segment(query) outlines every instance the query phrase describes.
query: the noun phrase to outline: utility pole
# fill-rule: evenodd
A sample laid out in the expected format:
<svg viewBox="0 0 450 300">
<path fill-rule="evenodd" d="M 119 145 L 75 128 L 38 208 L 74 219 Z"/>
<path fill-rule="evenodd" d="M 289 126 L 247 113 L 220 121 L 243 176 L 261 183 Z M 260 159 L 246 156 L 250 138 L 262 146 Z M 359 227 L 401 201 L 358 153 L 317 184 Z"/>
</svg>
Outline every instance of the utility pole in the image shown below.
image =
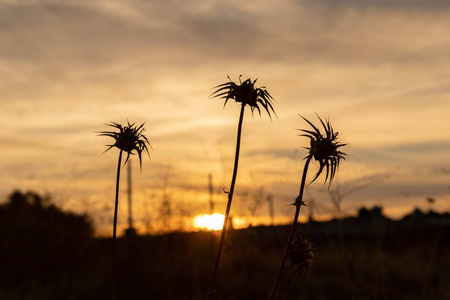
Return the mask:
<svg viewBox="0 0 450 300">
<path fill-rule="evenodd" d="M 127 190 L 128 198 L 128 227 L 125 232 L 126 237 L 131 237 L 136 236 L 136 231 L 133 227 L 132 216 L 132 177 L 131 172 L 132 174 L 131 160 L 129 160 L 128 163 L 128 192 Z"/>
<path fill-rule="evenodd" d="M 274 226 L 274 211 L 273 200 L 273 196 L 274 195 L 270 194 L 267 197 L 267 199 L 269 207 L 269 213 L 271 221 L 271 226 Z"/>
<path fill-rule="evenodd" d="M 209 214 L 212 215 L 214 211 L 214 207 L 213 194 L 214 194 L 213 187 L 212 175 L 210 172 L 208 175 L 208 180 L 209 198 L 209 206 L 210 210 Z"/>
</svg>

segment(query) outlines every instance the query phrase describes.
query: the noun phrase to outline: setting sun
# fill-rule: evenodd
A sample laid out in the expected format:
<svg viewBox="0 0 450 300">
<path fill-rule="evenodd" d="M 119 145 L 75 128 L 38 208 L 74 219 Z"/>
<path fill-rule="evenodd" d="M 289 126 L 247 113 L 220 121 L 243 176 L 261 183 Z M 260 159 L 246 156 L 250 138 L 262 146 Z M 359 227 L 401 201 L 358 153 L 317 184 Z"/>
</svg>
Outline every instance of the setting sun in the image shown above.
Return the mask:
<svg viewBox="0 0 450 300">
<path fill-rule="evenodd" d="M 216 214 L 210 215 L 206 214 L 204 215 L 200 215 L 194 218 L 194 226 L 198 228 L 206 229 L 211 230 L 218 230 L 222 229 L 224 220 L 224 215 L 222 214 Z"/>
</svg>

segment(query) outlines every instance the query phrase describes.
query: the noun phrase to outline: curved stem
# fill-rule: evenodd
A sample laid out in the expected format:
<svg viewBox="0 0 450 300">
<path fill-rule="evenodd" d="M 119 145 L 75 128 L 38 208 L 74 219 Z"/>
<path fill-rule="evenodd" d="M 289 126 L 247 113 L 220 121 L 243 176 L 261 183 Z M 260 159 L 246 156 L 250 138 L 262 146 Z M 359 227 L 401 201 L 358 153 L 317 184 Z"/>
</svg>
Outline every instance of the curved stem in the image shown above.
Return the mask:
<svg viewBox="0 0 450 300">
<path fill-rule="evenodd" d="M 291 226 L 290 232 L 285 250 L 281 266 L 276 278 L 269 297 L 269 300 L 273 299 L 280 277 L 284 269 L 287 258 L 287 255 L 294 236 L 294 234 L 298 221 L 300 210 L 302 205 L 302 201 L 305 184 L 307 172 L 312 157 L 313 156 L 309 155 L 306 160 L 303 172 L 302 177 L 299 194 L 295 202 L 296 210 L 293 222 Z"/>
<path fill-rule="evenodd" d="M 239 158 L 240 146 L 242 127 L 244 112 L 245 105 L 243 104 L 241 107 L 239 121 L 238 126 L 236 147 L 233 174 L 229 193 L 228 194 L 228 199 L 224 221 L 220 239 L 219 246 L 212 275 L 208 292 L 207 296 L 210 297 L 212 294 L 215 279 L 221 254 L 227 227 L 231 206 L 234 190 L 237 175 Z"/>
<path fill-rule="evenodd" d="M 123 150 L 120 150 L 118 162 L 117 173 L 116 183 L 115 200 L 114 220 L 113 225 L 113 233 L 112 254 L 112 281 L 113 287 L 112 294 L 113 300 L 115 299 L 116 281 L 116 274 L 115 257 L 116 235 L 117 220 L 118 202 L 119 192 L 120 170 L 121 166 L 122 154 Z"/>
</svg>

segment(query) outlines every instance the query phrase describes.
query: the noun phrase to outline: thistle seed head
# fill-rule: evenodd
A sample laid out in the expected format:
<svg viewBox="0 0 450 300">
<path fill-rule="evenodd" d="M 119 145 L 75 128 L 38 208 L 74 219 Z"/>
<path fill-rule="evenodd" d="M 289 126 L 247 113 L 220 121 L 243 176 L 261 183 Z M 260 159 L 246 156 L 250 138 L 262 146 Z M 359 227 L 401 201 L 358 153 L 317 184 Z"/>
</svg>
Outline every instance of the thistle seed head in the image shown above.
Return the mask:
<svg viewBox="0 0 450 300">
<path fill-rule="evenodd" d="M 299 273 L 306 273 L 312 266 L 313 262 L 315 258 L 314 251 L 316 248 L 314 244 L 310 240 L 304 232 L 299 230 L 295 230 L 294 237 L 287 254 L 287 263 L 286 270 L 293 268 L 297 268 L 294 270 Z"/>
<path fill-rule="evenodd" d="M 225 106 L 229 99 L 233 99 L 237 102 L 242 103 L 242 105 L 249 105 L 253 114 L 255 108 L 261 117 L 261 111 L 259 105 L 260 105 L 265 109 L 271 119 L 271 111 L 276 115 L 272 105 L 273 98 L 265 88 L 264 86 L 259 88 L 255 88 L 256 78 L 253 82 L 250 78 L 242 82 L 241 80 L 241 76 L 239 76 L 240 83 L 239 85 L 232 81 L 228 75 L 229 82 L 223 83 L 213 88 L 217 89 L 209 97 L 216 98 L 221 98 L 225 99 L 224 106 Z"/>
<path fill-rule="evenodd" d="M 340 160 L 345 158 L 346 154 L 340 151 L 339 148 L 348 145 L 337 142 L 338 132 L 335 133 L 329 121 L 325 119 L 325 123 L 318 115 L 318 117 L 324 129 L 324 134 L 322 134 L 318 128 L 305 118 L 301 116 L 314 130 L 302 130 L 305 134 L 300 135 L 310 138 L 310 147 L 305 149 L 309 150 L 309 156 L 314 158 L 320 165 L 318 171 L 311 182 L 314 182 L 324 169 L 326 166 L 326 171 L 325 184 L 329 179 L 329 188 L 339 167 Z"/>
<path fill-rule="evenodd" d="M 144 123 L 139 126 L 135 126 L 135 123 L 130 124 L 127 120 L 127 125 L 123 126 L 115 122 L 111 122 L 111 124 L 105 124 L 117 129 L 119 131 L 105 131 L 99 132 L 99 136 L 107 136 L 112 137 L 115 141 L 113 145 L 108 145 L 108 149 L 105 152 L 115 147 L 127 153 L 127 157 L 125 163 L 125 165 L 128 160 L 130 155 L 135 155 L 134 151 L 138 154 L 141 170 L 142 168 L 142 159 L 141 154 L 145 151 L 149 155 L 147 145 L 151 147 L 147 137 L 142 134 L 145 130 Z"/>
</svg>

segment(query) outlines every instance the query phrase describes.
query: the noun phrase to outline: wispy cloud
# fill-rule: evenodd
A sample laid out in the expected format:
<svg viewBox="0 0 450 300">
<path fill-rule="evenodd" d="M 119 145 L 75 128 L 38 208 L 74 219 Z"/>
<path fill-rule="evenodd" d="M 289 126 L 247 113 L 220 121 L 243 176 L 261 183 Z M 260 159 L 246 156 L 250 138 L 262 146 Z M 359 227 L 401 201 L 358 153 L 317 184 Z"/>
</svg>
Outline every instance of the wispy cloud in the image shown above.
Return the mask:
<svg viewBox="0 0 450 300">
<path fill-rule="evenodd" d="M 147 123 L 154 151 L 151 164 L 171 161 L 176 171 L 177 186 L 199 188 L 195 178 L 211 171 L 222 173 L 225 153 L 233 151 L 235 120 L 238 108 L 230 105 L 223 109 L 221 104 L 208 98 L 212 87 L 226 80 L 226 75 L 258 78 L 276 99 L 275 108 L 280 119 L 271 121 L 255 116 L 244 121 L 244 137 L 241 181 L 250 187 L 250 172 L 275 191 L 286 193 L 285 186 L 291 186 L 295 194 L 299 158 L 303 157 L 300 151 L 308 143 L 297 136 L 295 129 L 304 126 L 297 114 L 309 117 L 316 113 L 330 118 L 344 140 L 350 144 L 349 165 L 358 169 L 385 168 L 389 163 L 404 167 L 423 165 L 431 169 L 439 165 L 448 168 L 450 101 L 450 38 L 448 34 L 450 4 L 444 0 L 382 1 L 363 0 L 279 1 L 145 1 L 141 0 L 59 1 L 52 0 L 34 1 L 2 0 L 0 4 L 0 99 L 3 113 L 0 123 L 3 129 L 0 137 L 9 140 L 27 140 L 44 146 L 55 143 L 62 147 L 89 146 L 101 153 L 102 143 L 94 137 L 104 122 L 132 120 Z M 343 165 L 343 176 L 356 177 L 359 171 L 347 171 Z M 76 156 L 65 155 L 68 164 L 76 163 Z M 280 181 L 280 164 L 285 175 Z M 22 148 L 9 143 L 10 149 Z M 368 192 L 363 198 L 374 198 Z M 152 176 L 163 169 L 159 166 Z M 437 177 L 436 182 L 442 183 L 442 177 Z"/>
</svg>

